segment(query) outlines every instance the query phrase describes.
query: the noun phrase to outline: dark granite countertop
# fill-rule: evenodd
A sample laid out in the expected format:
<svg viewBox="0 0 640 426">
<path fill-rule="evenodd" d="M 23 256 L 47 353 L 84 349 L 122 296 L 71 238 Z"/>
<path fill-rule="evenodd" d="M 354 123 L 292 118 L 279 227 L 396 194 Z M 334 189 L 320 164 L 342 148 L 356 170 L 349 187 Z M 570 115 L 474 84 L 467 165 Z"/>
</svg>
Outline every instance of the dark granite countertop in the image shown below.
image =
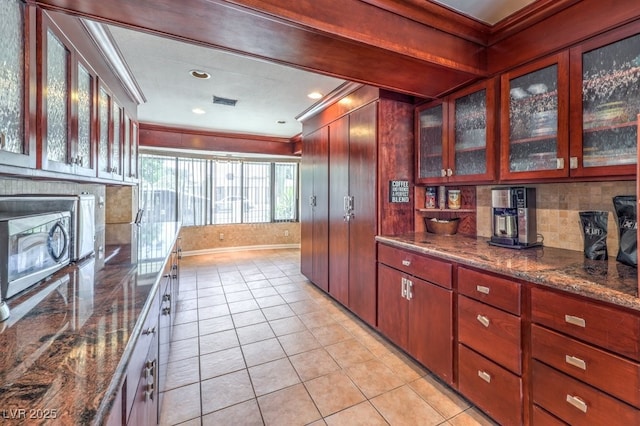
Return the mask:
<svg viewBox="0 0 640 426">
<path fill-rule="evenodd" d="M 582 252 L 548 247 L 538 247 L 519 250 L 495 247 L 488 244 L 488 238 L 475 238 L 458 235 L 444 236 L 427 233 L 411 233 L 399 236 L 377 236 L 377 241 L 456 262 L 460 264 L 476 267 L 543 286 L 555 288 L 640 311 L 640 298 L 638 298 L 638 280 L 637 269 L 618 262 L 613 257 L 606 261 L 596 261 L 585 259 Z"/>
<path fill-rule="evenodd" d="M 163 266 L 168 258 L 180 228 L 178 223 L 168 222 L 139 225 L 106 225 L 105 250 L 76 264 L 72 264 L 24 292 L 8 300 L 11 316 L 0 327 L 0 424 L 101 424 L 108 414 L 126 372 L 126 367 L 142 327 L 142 321 L 138 321 L 149 308 L 149 297 L 157 291 Z"/>
</svg>

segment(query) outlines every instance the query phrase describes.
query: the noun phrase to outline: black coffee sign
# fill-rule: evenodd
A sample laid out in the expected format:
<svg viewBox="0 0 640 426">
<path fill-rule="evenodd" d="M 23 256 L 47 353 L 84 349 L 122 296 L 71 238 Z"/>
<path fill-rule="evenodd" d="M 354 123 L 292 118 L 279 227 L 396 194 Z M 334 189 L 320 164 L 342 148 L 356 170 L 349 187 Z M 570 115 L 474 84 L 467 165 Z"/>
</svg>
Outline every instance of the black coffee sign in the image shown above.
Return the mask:
<svg viewBox="0 0 640 426">
<path fill-rule="evenodd" d="M 389 182 L 389 202 L 394 203 L 409 203 L 410 200 L 409 195 L 409 181 L 403 180 L 393 180 Z"/>
</svg>

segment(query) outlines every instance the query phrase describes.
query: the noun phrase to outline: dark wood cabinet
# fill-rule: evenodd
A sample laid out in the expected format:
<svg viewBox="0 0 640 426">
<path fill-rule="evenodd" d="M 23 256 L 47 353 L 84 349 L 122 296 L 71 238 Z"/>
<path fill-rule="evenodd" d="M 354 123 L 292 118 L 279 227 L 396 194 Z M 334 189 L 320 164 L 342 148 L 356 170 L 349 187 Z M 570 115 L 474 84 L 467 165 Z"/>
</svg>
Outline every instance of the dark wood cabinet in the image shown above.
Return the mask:
<svg viewBox="0 0 640 426">
<path fill-rule="evenodd" d="M 325 291 L 329 290 L 328 276 L 329 272 L 329 253 L 328 214 L 329 210 L 328 201 L 328 178 L 329 174 L 328 159 L 328 127 L 318 129 L 303 138 L 303 154 L 301 162 L 301 272 L 311 281 Z"/>
<path fill-rule="evenodd" d="M 125 181 L 134 183 L 138 182 L 138 124 L 132 120 L 126 112 L 124 113 L 123 132 L 123 168 L 122 173 Z"/>
<path fill-rule="evenodd" d="M 378 244 L 378 330 L 435 374 L 448 383 L 453 384 L 453 292 L 450 288 L 451 282 L 451 264 L 422 256 L 402 250 Z M 434 282 L 444 283 L 446 287 L 442 287 Z M 433 275 L 434 281 L 428 281 Z"/>
<path fill-rule="evenodd" d="M 497 79 L 489 79 L 460 91 L 441 100 L 416 108 L 416 184 L 438 184 L 471 182 L 476 183 L 493 181 L 496 176 L 497 129 L 496 125 L 497 97 Z"/>
</svg>

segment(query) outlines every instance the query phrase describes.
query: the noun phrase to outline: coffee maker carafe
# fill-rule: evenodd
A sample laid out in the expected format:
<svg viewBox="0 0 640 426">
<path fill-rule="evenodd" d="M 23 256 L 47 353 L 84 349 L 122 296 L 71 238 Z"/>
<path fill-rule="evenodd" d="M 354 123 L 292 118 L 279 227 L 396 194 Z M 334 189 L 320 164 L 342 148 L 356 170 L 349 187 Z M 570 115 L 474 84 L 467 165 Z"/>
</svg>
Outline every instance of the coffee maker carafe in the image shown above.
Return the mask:
<svg viewBox="0 0 640 426">
<path fill-rule="evenodd" d="M 492 188 L 492 233 L 489 243 L 496 246 L 520 249 L 542 245 L 537 239 L 535 207 L 536 203 L 535 188 L 519 187 L 512 187 L 508 188 Z"/>
</svg>

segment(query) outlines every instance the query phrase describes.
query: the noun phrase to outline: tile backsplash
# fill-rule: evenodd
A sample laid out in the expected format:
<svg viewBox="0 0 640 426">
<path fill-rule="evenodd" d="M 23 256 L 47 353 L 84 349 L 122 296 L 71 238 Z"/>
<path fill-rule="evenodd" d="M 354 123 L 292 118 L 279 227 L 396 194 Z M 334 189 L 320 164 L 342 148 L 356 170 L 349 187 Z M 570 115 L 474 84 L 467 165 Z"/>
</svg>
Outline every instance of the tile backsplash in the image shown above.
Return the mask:
<svg viewBox="0 0 640 426">
<path fill-rule="evenodd" d="M 616 257 L 618 250 L 618 233 L 617 218 L 613 205 L 613 197 L 619 195 L 636 195 L 636 181 L 612 181 L 610 182 L 589 182 L 522 185 L 536 188 L 537 218 L 537 232 L 543 236 L 545 246 L 581 251 L 585 248 L 579 218 L 579 211 L 596 210 L 609 210 L 607 240 L 607 248 L 610 257 Z M 491 237 L 491 189 L 497 186 L 477 186 L 477 228 L 478 236 Z"/>
</svg>

